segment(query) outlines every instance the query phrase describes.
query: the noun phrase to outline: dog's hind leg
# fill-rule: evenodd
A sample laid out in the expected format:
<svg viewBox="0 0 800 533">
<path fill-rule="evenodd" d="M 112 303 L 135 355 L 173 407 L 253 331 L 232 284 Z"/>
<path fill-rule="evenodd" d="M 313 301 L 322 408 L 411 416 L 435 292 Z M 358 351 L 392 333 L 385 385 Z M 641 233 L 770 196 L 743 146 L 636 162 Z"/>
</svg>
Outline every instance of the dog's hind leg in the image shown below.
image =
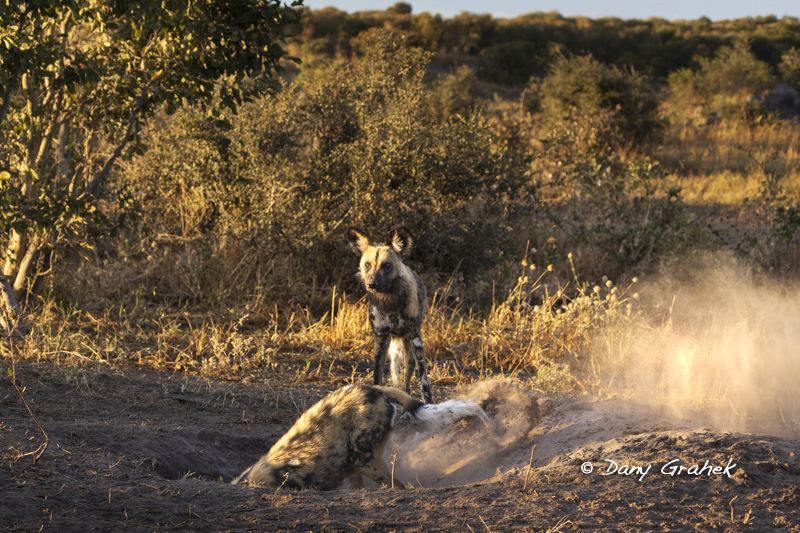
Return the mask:
<svg viewBox="0 0 800 533">
<path fill-rule="evenodd" d="M 410 385 L 412 377 L 413 376 L 416 364 L 413 347 L 410 339 L 405 339 L 403 342 L 403 348 L 405 364 L 405 371 L 403 388 L 402 390 L 408 394 L 410 394 Z M 398 387 L 396 383 L 394 387 Z"/>
<path fill-rule="evenodd" d="M 390 343 L 390 338 L 388 334 L 381 336 L 375 335 L 374 356 L 374 369 L 373 384 L 381 386 L 383 374 L 385 367 L 386 358 Z"/>
<path fill-rule="evenodd" d="M 413 349 L 413 358 L 416 364 L 419 378 L 421 386 L 421 390 L 423 401 L 428 404 L 433 404 L 433 399 L 431 389 L 428 379 L 427 372 L 427 366 L 421 337 L 417 335 L 411 339 L 410 344 Z"/>
</svg>

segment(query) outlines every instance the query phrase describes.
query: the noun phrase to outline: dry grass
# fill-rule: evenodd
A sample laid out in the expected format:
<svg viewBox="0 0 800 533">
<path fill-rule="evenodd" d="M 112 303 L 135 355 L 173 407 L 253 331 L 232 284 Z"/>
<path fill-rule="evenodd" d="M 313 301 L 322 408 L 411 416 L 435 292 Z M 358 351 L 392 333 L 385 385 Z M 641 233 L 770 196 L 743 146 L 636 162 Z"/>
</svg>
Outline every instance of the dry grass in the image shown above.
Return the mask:
<svg viewBox="0 0 800 533">
<path fill-rule="evenodd" d="M 693 274 L 689 280 L 671 282 L 665 278 L 618 285 L 607 279 L 597 284 L 583 283 L 573 268 L 568 278 L 551 266 L 541 267 L 522 260 L 516 285 L 484 314 L 463 307 L 450 294 L 452 282 L 432 291 L 423 333 L 433 388 L 462 388 L 487 377 L 513 377 L 535 392 L 551 396 L 626 397 L 675 409 L 711 409 L 719 421 L 744 429 L 757 422 L 795 431 L 800 425 L 794 382 L 800 368 L 794 356 L 797 339 L 797 289 L 786 282 L 775 288 L 773 280 L 754 281 L 744 272 L 723 264 L 682 267 Z M 227 380 L 295 386 L 300 383 L 334 386 L 370 380 L 372 341 L 365 301 L 330 288 L 327 311 L 318 318 L 301 306 L 278 308 L 266 315 L 178 311 L 142 305 L 110 308 L 99 314 L 46 303 L 27 317 L 32 331 L 24 341 L 5 340 L 0 346 L 0 358 L 15 358 L 86 369 L 133 367 Z"/>
<path fill-rule="evenodd" d="M 709 203 L 740 204 L 747 199 L 757 196 L 760 178 L 753 170 L 754 161 L 763 161 L 775 153 L 779 154 L 775 171 L 785 177 L 787 188 L 800 200 L 800 128 L 796 122 L 770 120 L 751 124 L 725 122 L 712 126 L 672 125 L 668 130 L 660 155 L 661 159 L 668 167 L 677 169 L 676 173 L 687 201 L 702 204 Z"/>
<path fill-rule="evenodd" d="M 242 302 L 234 308 L 190 306 L 201 301 L 205 290 L 194 274 L 192 258 L 167 247 L 147 261 L 148 269 L 123 257 L 110 264 L 93 263 L 76 270 L 64 285 L 64 292 L 79 294 L 96 303 L 94 308 L 76 308 L 47 299 L 26 316 L 33 332 L 25 339 L 0 343 L 0 358 L 13 352 L 21 358 L 65 365 L 123 367 L 127 365 L 227 379 L 288 379 L 294 382 L 317 381 L 333 385 L 368 379 L 372 348 L 366 302 L 333 286 L 320 286 L 291 276 L 292 265 L 268 263 L 247 275 L 244 261 L 223 261 L 221 271 L 230 271 L 232 278 L 220 277 L 219 299 Z M 536 390 L 550 394 L 569 393 L 611 394 L 615 389 L 618 369 L 624 368 L 639 330 L 649 328 L 654 315 L 643 308 L 631 282 L 618 286 L 606 279 L 591 286 L 581 279 L 570 254 L 557 268 L 520 262 L 516 284 L 505 294 L 493 294 L 493 306 L 481 309 L 468 308 L 455 296 L 454 281 L 431 288 L 423 336 L 434 385 L 460 386 L 489 375 L 514 376 Z M 702 205 L 719 202 L 738 212 L 746 199 L 757 197 L 762 177 L 753 164 L 778 152 L 773 171 L 781 174 L 788 197 L 800 200 L 800 127 L 790 122 L 765 122 L 752 125 L 721 124 L 701 128 L 674 125 L 669 129 L 660 157 L 679 172 L 686 200 Z M 251 295 L 228 294 L 223 287 L 251 287 L 256 281 L 258 289 Z M 601 276 L 578 258 L 580 272 Z M 552 255 L 572 248 L 566 244 L 553 247 Z M 164 278 L 175 280 L 175 286 L 158 285 Z M 152 269 L 166 269 L 170 275 L 154 274 Z M 163 301 L 177 302 L 178 308 L 164 306 Z M 741 226 L 742 216 L 730 223 Z M 293 280 L 279 285 L 276 280 Z"/>
<path fill-rule="evenodd" d="M 8 356 L 12 350 L 19 358 L 65 365 L 120 367 L 131 365 L 145 369 L 176 371 L 222 379 L 276 378 L 296 382 L 318 381 L 335 385 L 366 379 L 373 349 L 365 299 L 357 299 L 332 287 L 328 293 L 329 309 L 317 319 L 306 307 L 275 308 L 264 316 L 252 316 L 246 309 L 238 313 L 193 313 L 149 306 L 142 301 L 108 308 L 98 315 L 86 310 L 63 309 L 50 300 L 27 317 L 34 330 L 25 340 L 2 344 L 1 353 Z M 431 379 L 438 385 L 463 385 L 489 375 L 513 376 L 526 381 L 536 389 L 554 394 L 593 389 L 592 362 L 587 349 L 598 338 L 597 331 L 631 317 L 635 298 L 609 281 L 593 287 L 580 283 L 573 269 L 572 280 L 560 280 L 552 266 L 541 268 L 522 260 L 516 286 L 484 315 L 463 307 L 450 294 L 453 280 L 431 293 L 423 334 Z"/>
</svg>

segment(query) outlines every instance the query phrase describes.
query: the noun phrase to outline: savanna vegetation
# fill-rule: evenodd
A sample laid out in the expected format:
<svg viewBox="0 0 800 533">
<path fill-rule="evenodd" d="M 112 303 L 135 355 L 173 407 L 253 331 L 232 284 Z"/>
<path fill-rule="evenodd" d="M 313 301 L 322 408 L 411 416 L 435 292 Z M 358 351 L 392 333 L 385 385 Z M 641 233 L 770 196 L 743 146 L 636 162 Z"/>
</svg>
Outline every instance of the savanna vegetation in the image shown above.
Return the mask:
<svg viewBox="0 0 800 533">
<path fill-rule="evenodd" d="M 800 20 L 770 17 L 715 22 L 568 18 L 555 13 L 534 13 L 508 20 L 466 13 L 450 18 L 420 12 L 401 2 L 385 11 L 348 14 L 332 8 L 311 10 L 270 1 L 215 2 L 107 3 L 75 2 L 17 2 L 0 8 L 0 220 L 5 302 L 3 353 L 31 359 L 83 365 L 135 365 L 230 377 L 289 373 L 294 380 L 360 380 L 370 341 L 362 292 L 354 276 L 356 261 L 343 242 L 346 226 L 357 225 L 376 235 L 402 223 L 416 236 L 409 262 L 427 283 L 430 306 L 425 335 L 433 382 L 446 384 L 493 372 L 518 375 L 549 391 L 596 390 L 601 379 L 591 344 L 615 345 L 605 334 L 611 324 L 650 320 L 636 282 L 666 269 L 679 272 L 705 253 L 726 250 L 755 272 L 792 277 L 799 267 L 800 147 Z"/>
</svg>

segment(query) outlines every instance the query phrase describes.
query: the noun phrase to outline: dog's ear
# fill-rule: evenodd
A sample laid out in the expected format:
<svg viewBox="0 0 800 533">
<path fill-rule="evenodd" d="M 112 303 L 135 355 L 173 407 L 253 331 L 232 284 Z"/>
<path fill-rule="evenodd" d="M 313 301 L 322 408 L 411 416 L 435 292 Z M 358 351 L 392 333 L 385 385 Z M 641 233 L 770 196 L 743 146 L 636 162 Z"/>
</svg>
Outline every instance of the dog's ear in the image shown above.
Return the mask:
<svg viewBox="0 0 800 533">
<path fill-rule="evenodd" d="M 407 227 L 399 226 L 390 231 L 386 238 L 386 244 L 399 254 L 405 255 L 411 247 L 413 243 L 413 239 Z"/>
<path fill-rule="evenodd" d="M 347 238 L 350 248 L 358 255 L 362 255 L 365 250 L 370 246 L 370 240 L 364 232 L 358 228 L 354 227 L 349 227 L 347 230 Z"/>
</svg>

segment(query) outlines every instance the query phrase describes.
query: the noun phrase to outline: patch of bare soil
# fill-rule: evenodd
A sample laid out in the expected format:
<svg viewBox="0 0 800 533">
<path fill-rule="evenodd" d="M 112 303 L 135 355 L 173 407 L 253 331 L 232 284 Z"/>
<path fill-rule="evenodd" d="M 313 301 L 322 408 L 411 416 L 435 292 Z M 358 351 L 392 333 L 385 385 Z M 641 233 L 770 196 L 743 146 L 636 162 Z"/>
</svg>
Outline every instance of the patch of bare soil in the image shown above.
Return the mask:
<svg viewBox="0 0 800 533">
<path fill-rule="evenodd" d="M 326 393 L 328 389 L 217 381 L 132 371 L 90 371 L 40 365 L 17 365 L 17 376 L 36 415 L 50 437 L 50 447 L 34 466 L 30 458 L 16 459 L 14 455 L 34 450 L 44 439 L 8 380 L 3 362 L 0 385 L 0 528 L 15 530 L 88 531 L 151 530 L 312 531 L 494 531 L 648 529 L 688 531 L 766 529 L 800 532 L 800 438 L 715 431 L 657 414 L 638 406 L 616 401 L 554 404 L 505 381 L 483 381 L 461 396 L 480 402 L 492 417 L 488 425 L 466 420 L 433 435 L 413 420 L 400 422 L 387 447 L 387 462 L 394 462 L 396 477 L 413 483 L 414 489 L 371 488 L 325 492 L 245 488 L 227 483 L 263 454 L 303 411 Z"/>
</svg>

